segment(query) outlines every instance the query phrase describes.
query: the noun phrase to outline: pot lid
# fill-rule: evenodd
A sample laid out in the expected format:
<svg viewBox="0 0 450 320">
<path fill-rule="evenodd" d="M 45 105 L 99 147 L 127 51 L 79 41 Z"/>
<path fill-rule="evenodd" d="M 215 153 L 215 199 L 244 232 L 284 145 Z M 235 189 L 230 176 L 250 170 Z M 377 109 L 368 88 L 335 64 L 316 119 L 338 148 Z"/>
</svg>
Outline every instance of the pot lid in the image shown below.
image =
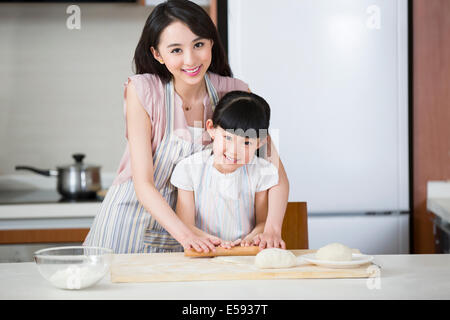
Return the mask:
<svg viewBox="0 0 450 320">
<path fill-rule="evenodd" d="M 56 167 L 59 169 L 73 169 L 82 170 L 91 169 L 100 168 L 100 166 L 96 165 L 87 164 L 83 163 L 83 159 L 85 158 L 85 154 L 77 153 L 72 155 L 75 161 L 75 163 L 70 164 Z"/>
</svg>

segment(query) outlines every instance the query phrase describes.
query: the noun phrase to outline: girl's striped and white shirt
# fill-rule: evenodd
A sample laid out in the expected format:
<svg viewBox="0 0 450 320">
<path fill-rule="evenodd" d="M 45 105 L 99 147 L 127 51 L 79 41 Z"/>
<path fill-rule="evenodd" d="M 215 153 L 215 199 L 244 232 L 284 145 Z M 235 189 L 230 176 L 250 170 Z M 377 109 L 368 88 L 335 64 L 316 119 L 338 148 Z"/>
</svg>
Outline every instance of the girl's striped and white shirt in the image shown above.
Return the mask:
<svg viewBox="0 0 450 320">
<path fill-rule="evenodd" d="M 274 165 L 263 159 L 255 156 L 250 163 L 244 165 L 233 172 L 226 174 L 219 172 L 214 166 L 214 156 L 210 147 L 180 161 L 176 166 L 172 174 L 171 183 L 177 188 L 194 192 L 195 204 L 195 219 L 196 227 L 225 241 L 230 241 L 245 237 L 255 226 L 255 207 L 254 203 L 255 193 L 266 190 L 278 183 L 278 171 Z"/>
</svg>

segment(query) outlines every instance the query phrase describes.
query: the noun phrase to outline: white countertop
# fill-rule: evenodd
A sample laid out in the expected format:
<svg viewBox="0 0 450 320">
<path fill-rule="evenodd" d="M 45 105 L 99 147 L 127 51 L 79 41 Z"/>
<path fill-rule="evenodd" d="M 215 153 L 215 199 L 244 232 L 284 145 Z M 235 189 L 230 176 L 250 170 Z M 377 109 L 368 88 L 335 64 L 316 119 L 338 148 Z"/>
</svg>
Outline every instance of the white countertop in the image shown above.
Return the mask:
<svg viewBox="0 0 450 320">
<path fill-rule="evenodd" d="M 46 229 L 69 228 L 90 228 L 94 218 L 101 206 L 101 202 L 77 202 L 75 203 L 53 203 L 31 204 L 4 204 L 0 205 L 0 230 L 27 229 Z M 56 190 L 56 179 L 33 174 L 29 175 L 18 175 L 0 175 L 0 192 L 3 190 L 9 191 L 14 190 Z M 105 188 L 110 186 L 115 176 L 115 173 L 102 173 L 102 184 Z"/>
<path fill-rule="evenodd" d="M 380 278 L 356 279 L 299 279 L 277 280 L 243 280 L 221 281 L 163 282 L 139 283 L 111 283 L 109 274 L 96 285 L 87 289 L 75 291 L 56 289 L 39 274 L 37 267 L 34 263 L 8 263 L 0 264 L 0 299 L 62 299 L 66 300 L 79 299 L 117 299 L 124 300 L 128 299 L 185 300 L 269 300 L 328 299 L 450 299 L 450 254 L 433 254 L 429 255 L 376 255 L 374 262 L 381 266 Z"/>
<path fill-rule="evenodd" d="M 0 219 L 34 219 L 57 218 L 71 218 L 94 217 L 101 206 L 101 202 L 91 202 L 87 203 L 64 203 L 42 204 L 22 204 L 0 205 Z"/>
<path fill-rule="evenodd" d="M 92 203 L 65 203 L 43 204 L 24 204 L 0 205 L 0 230 L 25 229 L 42 229 L 73 228 L 90 228 L 94 218 L 101 206 L 101 202 L 94 202 Z"/>
</svg>

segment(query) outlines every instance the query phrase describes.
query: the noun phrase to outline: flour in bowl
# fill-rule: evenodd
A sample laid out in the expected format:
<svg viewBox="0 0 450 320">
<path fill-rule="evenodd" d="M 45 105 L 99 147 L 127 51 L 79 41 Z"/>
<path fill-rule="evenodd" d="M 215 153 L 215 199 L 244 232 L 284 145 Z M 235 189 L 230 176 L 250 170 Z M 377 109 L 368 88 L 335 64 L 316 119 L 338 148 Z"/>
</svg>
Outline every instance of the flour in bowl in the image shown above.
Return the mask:
<svg viewBox="0 0 450 320">
<path fill-rule="evenodd" d="M 94 268 L 91 266 L 83 266 L 71 265 L 65 269 L 59 270 L 52 275 L 49 280 L 55 286 L 59 288 L 68 289 L 82 289 L 90 286 L 94 284 L 102 278 L 105 274 L 104 269 Z"/>
</svg>

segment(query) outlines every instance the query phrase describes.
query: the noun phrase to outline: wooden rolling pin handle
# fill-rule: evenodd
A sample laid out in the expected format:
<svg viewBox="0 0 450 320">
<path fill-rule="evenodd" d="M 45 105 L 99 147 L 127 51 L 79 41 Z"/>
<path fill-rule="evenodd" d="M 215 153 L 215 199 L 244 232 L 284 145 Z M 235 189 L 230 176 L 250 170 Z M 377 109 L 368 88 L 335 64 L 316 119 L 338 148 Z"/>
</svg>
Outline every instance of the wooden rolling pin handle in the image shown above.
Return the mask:
<svg viewBox="0 0 450 320">
<path fill-rule="evenodd" d="M 260 250 L 258 246 L 247 246 L 249 247 L 241 246 L 237 246 L 229 249 L 218 247 L 215 248 L 215 252 L 210 251 L 207 253 L 202 252 L 198 252 L 192 249 L 185 250 L 184 255 L 188 257 L 203 257 L 226 256 L 252 256 L 258 254 Z"/>
</svg>

